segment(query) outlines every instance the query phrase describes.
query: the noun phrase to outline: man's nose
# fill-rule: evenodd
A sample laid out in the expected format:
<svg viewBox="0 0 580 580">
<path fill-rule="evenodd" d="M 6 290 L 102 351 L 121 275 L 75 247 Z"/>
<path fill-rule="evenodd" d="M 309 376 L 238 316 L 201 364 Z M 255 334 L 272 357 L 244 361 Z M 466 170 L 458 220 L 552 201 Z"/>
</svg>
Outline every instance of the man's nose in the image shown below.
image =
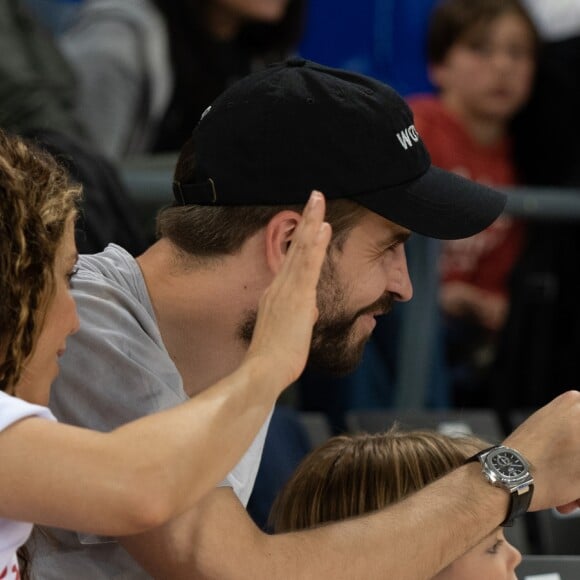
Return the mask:
<svg viewBox="0 0 580 580">
<path fill-rule="evenodd" d="M 389 287 L 386 289 L 394 295 L 395 300 L 402 302 L 409 301 L 413 295 L 413 289 L 408 270 L 408 267 L 404 245 L 400 244 L 395 250 L 395 259 L 392 265 L 392 269 Z"/>
</svg>

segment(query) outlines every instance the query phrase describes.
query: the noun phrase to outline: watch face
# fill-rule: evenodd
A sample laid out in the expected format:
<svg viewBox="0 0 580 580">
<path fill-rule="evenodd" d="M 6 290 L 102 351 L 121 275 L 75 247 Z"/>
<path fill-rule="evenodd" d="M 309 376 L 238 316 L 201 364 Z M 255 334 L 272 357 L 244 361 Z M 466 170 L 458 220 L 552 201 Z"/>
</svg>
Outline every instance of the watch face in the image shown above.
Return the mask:
<svg viewBox="0 0 580 580">
<path fill-rule="evenodd" d="M 529 469 L 526 461 L 517 453 L 509 449 L 498 448 L 491 451 L 487 458 L 487 462 L 502 478 L 517 479 L 527 474 Z"/>
</svg>

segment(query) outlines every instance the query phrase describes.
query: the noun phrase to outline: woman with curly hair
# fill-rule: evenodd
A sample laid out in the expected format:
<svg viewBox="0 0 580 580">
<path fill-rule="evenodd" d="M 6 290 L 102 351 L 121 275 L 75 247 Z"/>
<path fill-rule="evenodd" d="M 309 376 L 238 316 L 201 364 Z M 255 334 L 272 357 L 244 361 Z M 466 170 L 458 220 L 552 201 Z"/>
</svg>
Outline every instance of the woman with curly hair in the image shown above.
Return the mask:
<svg viewBox="0 0 580 580">
<path fill-rule="evenodd" d="M 159 525 L 187 510 L 226 475 L 250 444 L 283 388 L 296 379 L 305 364 L 313 324 L 317 316 L 315 288 L 331 230 L 323 220 L 325 202 L 320 194 L 314 194 L 297 229 L 297 241 L 280 272 L 263 297 L 252 344 L 240 367 L 208 390 L 176 408 L 132 422 L 106 434 L 56 423 L 47 406 L 51 384 L 58 372 L 58 359 L 65 351 L 67 337 L 77 330 L 79 322 L 70 289 L 77 255 L 74 239 L 75 209 L 80 192 L 52 156 L 0 131 L 0 388 L 0 578 L 18 574 L 16 550 L 27 540 L 32 522 L 102 534 L 133 534 Z"/>
</svg>

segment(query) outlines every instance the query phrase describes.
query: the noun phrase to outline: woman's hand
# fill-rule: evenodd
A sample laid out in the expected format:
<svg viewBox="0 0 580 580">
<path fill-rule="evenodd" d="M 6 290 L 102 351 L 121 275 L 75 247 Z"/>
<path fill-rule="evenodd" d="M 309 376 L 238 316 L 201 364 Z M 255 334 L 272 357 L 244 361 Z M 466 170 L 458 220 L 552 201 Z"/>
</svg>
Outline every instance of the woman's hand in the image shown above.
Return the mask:
<svg viewBox="0 0 580 580">
<path fill-rule="evenodd" d="M 283 389 L 296 380 L 304 369 L 310 348 L 313 326 L 318 316 L 316 297 L 316 289 L 331 234 L 331 226 L 324 221 L 325 209 L 325 198 L 320 192 L 314 191 L 305 207 L 302 218 L 297 225 L 286 257 L 280 270 L 261 298 L 255 327 L 252 340 L 245 360 L 258 358 L 272 374 L 273 383 L 278 384 L 281 379 Z"/>
</svg>

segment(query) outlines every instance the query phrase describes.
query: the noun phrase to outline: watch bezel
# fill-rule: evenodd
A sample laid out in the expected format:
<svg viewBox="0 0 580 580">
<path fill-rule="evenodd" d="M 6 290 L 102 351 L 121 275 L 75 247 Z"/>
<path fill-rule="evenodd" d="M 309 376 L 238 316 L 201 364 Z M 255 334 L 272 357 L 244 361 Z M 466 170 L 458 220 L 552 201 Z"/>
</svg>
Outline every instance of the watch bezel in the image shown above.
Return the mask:
<svg viewBox="0 0 580 580">
<path fill-rule="evenodd" d="M 510 447 L 503 445 L 495 445 L 468 458 L 465 463 L 476 461 L 480 463 L 482 475 L 492 485 L 506 490 L 510 496 L 510 501 L 507 514 L 500 526 L 512 526 L 515 519 L 528 511 L 533 496 L 535 484 L 531 471 L 531 466 L 521 453 Z M 503 475 L 490 461 L 500 453 L 510 453 L 516 456 L 524 468 L 523 472 L 514 476 Z"/>
<path fill-rule="evenodd" d="M 486 473 L 491 483 L 507 487 L 509 489 L 517 488 L 520 484 L 524 483 L 529 484 L 531 477 L 530 466 L 527 460 L 517 451 L 511 448 L 504 446 L 496 446 L 484 455 L 482 463 Z M 523 472 L 512 476 L 503 474 L 493 465 L 492 460 L 499 455 L 505 454 L 508 453 L 516 456 L 523 466 Z"/>
</svg>

